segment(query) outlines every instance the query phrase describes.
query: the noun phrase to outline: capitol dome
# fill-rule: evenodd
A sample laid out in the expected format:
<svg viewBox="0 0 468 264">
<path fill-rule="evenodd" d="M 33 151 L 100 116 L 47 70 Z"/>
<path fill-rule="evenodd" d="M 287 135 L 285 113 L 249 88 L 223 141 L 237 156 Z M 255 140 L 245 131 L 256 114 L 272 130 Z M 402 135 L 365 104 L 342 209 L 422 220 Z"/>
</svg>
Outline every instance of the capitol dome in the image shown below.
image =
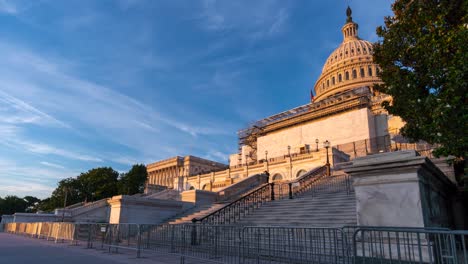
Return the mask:
<svg viewBox="0 0 468 264">
<path fill-rule="evenodd" d="M 314 101 L 318 101 L 342 92 L 350 90 L 354 88 L 363 87 L 371 87 L 375 84 L 382 81 L 377 76 L 378 66 L 372 61 L 373 47 L 369 41 L 363 40 L 358 37 L 358 24 L 352 21 L 351 10 L 348 6 L 347 13 L 347 23 L 343 26 L 342 31 L 344 36 L 344 40 L 336 50 L 332 52 L 326 61 L 321 74 L 314 87 L 316 96 Z"/>
</svg>

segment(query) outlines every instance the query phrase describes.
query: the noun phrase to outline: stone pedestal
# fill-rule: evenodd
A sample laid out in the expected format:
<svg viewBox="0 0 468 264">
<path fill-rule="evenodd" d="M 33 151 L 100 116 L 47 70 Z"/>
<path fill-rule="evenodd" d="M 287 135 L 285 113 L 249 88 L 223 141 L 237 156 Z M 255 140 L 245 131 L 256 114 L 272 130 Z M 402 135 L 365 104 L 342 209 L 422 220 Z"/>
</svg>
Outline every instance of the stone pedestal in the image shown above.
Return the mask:
<svg viewBox="0 0 468 264">
<path fill-rule="evenodd" d="M 216 201 L 217 193 L 208 191 L 200 190 L 189 190 L 181 193 L 181 200 L 185 202 L 193 203 L 197 205 L 204 205 L 211 204 Z"/>
<path fill-rule="evenodd" d="M 419 156 L 415 151 L 400 151 L 396 152 L 377 154 L 355 159 L 350 166 L 345 167 L 345 172 L 352 176 L 357 202 L 357 213 L 358 225 L 377 226 L 423 227 L 448 226 L 452 225 L 450 204 L 451 194 L 455 186 L 428 158 Z"/>
<path fill-rule="evenodd" d="M 113 224 L 122 223 L 151 224 L 157 224 L 193 206 L 193 204 L 178 201 L 153 199 L 142 198 L 133 196 L 120 195 L 112 197 L 108 202 L 111 208 L 109 223 Z"/>
</svg>

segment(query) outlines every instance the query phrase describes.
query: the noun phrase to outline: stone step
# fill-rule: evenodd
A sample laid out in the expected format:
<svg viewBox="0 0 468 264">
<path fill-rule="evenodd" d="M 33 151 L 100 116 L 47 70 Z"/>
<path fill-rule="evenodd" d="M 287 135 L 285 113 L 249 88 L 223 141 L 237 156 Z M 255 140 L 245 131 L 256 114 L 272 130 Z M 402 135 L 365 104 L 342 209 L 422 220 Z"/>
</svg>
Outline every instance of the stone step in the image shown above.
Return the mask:
<svg viewBox="0 0 468 264">
<path fill-rule="evenodd" d="M 318 206 L 323 205 L 344 204 L 354 204 L 355 200 L 355 199 L 350 198 L 352 199 L 343 199 L 331 201 L 332 200 L 312 200 L 292 201 L 277 201 L 270 203 L 265 203 L 264 206 L 279 206 L 277 205 L 284 206 L 295 206 L 293 205 L 302 206 Z"/>
<path fill-rule="evenodd" d="M 355 205 L 350 203 L 350 204 L 337 204 L 322 206 L 307 205 L 305 206 L 295 206 L 273 205 L 265 205 L 255 210 L 257 212 L 267 212 L 271 213 L 280 212 L 284 212 L 284 210 L 290 211 L 291 213 L 296 212 L 308 212 L 312 213 L 319 212 L 326 212 L 331 211 L 338 212 L 355 211 L 356 207 Z"/>
</svg>

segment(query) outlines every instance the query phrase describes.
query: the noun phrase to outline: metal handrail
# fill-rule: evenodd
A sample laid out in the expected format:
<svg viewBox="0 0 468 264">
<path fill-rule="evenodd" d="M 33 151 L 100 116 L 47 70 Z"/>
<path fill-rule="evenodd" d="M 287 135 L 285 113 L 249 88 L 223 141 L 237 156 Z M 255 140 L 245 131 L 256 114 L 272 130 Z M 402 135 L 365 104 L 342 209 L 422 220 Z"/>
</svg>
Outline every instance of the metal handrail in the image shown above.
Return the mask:
<svg viewBox="0 0 468 264">
<path fill-rule="evenodd" d="M 335 191 L 346 191 L 349 195 L 351 192 L 351 186 L 350 179 L 349 175 L 335 175 L 327 176 L 327 167 L 323 166 L 316 169 L 299 178 L 292 181 L 284 182 L 277 185 L 277 199 L 285 199 L 287 198 L 292 199 L 296 196 L 300 195 L 306 192 L 313 191 L 314 193 L 318 193 L 324 191 L 328 192 Z"/>
<path fill-rule="evenodd" d="M 294 196 L 310 190 L 313 187 L 314 183 L 326 176 L 327 167 L 326 165 L 317 168 L 292 181 L 282 183 L 278 185 L 278 196 L 280 199 L 285 198 L 285 194 L 284 189 L 287 189 L 289 199 L 292 199 Z M 284 187 L 287 186 L 287 188 Z"/>
<path fill-rule="evenodd" d="M 221 208 L 199 219 L 194 218 L 192 221 L 194 223 L 198 222 L 202 223 L 217 224 L 232 223 L 240 219 L 241 215 L 245 215 L 251 210 L 260 207 L 263 203 L 269 201 L 274 200 L 274 183 L 265 183 L 265 184 Z"/>
</svg>

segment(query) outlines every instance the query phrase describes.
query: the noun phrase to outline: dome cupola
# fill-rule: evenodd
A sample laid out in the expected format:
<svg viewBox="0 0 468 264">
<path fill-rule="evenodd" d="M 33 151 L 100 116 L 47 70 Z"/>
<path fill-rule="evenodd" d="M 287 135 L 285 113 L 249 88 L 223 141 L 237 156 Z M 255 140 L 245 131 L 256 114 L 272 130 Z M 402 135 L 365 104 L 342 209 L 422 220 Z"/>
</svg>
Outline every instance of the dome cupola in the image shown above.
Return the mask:
<svg viewBox="0 0 468 264">
<path fill-rule="evenodd" d="M 315 93 L 315 102 L 342 92 L 355 88 L 367 86 L 371 87 L 375 84 L 382 81 L 377 76 L 378 66 L 372 61 L 373 48 L 372 44 L 368 41 L 363 40 L 358 37 L 358 24 L 352 20 L 352 11 L 349 6 L 346 11 L 347 18 L 346 23 L 342 28 L 344 40 L 337 49 L 333 51 L 326 61 L 321 74 L 314 87 Z"/>
</svg>

